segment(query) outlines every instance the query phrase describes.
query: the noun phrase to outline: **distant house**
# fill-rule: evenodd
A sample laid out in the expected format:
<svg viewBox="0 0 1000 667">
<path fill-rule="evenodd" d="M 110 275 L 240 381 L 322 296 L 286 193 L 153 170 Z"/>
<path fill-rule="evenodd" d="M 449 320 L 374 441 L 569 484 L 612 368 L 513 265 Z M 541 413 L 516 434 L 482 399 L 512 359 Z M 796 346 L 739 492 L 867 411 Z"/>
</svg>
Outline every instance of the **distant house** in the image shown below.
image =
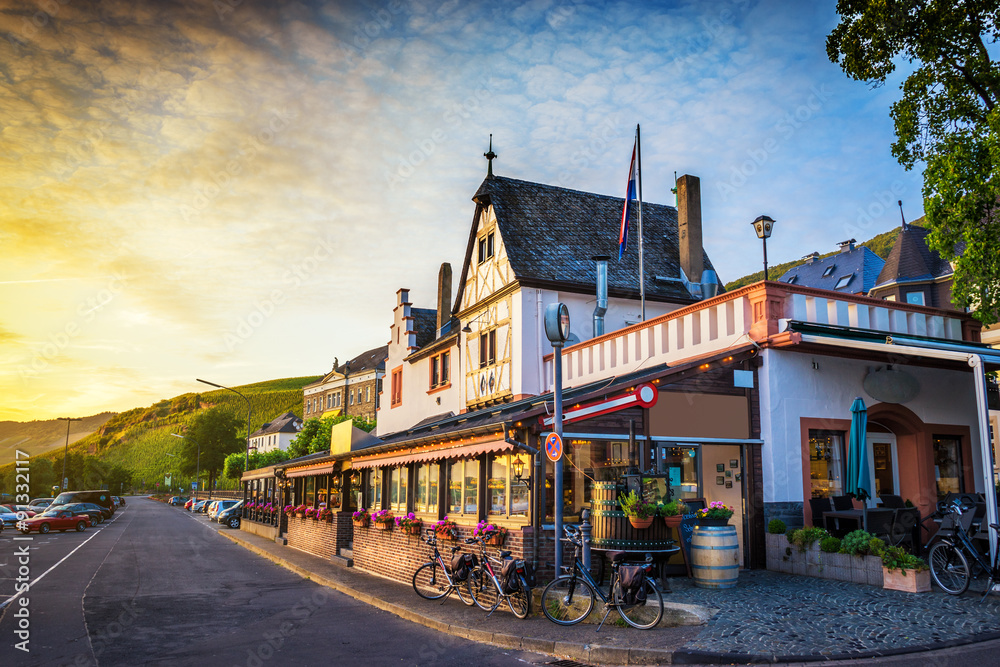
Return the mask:
<svg viewBox="0 0 1000 667">
<path fill-rule="evenodd" d="M 821 259 L 818 253 L 812 253 L 804 264 L 791 268 L 779 278 L 780 282 L 809 287 L 826 289 L 847 294 L 866 294 L 876 283 L 885 261 L 865 246 L 855 247 L 855 239 L 839 243 L 841 252 Z"/>
<path fill-rule="evenodd" d="M 291 442 L 302 428 L 303 421 L 292 412 L 288 412 L 273 420 L 264 424 L 250 436 L 250 447 L 258 453 L 262 453 L 278 449 L 286 450 Z"/>
<path fill-rule="evenodd" d="M 342 414 L 374 421 L 378 407 L 378 394 L 381 389 L 382 379 L 385 374 L 385 365 L 388 349 L 386 345 L 363 352 L 340 366 L 335 358 L 333 369 L 321 379 L 303 388 L 304 412 L 305 419 L 334 416 Z"/>
<path fill-rule="evenodd" d="M 928 228 L 904 224 L 869 295 L 875 298 L 945 309 L 955 310 L 951 297 L 953 277 L 952 265 L 927 246 L 926 238 L 930 232 Z"/>
</svg>

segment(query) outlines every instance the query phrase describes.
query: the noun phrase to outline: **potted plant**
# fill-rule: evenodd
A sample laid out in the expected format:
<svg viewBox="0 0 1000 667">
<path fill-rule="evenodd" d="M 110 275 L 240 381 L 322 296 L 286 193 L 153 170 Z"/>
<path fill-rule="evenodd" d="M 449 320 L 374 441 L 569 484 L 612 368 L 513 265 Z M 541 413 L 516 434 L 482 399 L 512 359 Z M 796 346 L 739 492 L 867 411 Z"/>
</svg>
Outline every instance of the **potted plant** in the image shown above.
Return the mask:
<svg viewBox="0 0 1000 667">
<path fill-rule="evenodd" d="M 477 525 L 472 532 L 473 537 L 481 537 L 486 545 L 499 547 L 503 545 L 508 532 L 507 528 L 498 526 L 481 520 Z"/>
<path fill-rule="evenodd" d="M 283 512 L 287 515 L 285 516 L 291 517 L 295 512 L 295 506 L 288 504 L 283 508 Z"/>
<path fill-rule="evenodd" d="M 394 524 L 394 517 L 391 510 L 379 510 L 372 515 L 372 521 L 376 529 L 381 530 L 391 530 Z"/>
<path fill-rule="evenodd" d="M 323 507 L 317 511 L 316 519 L 330 523 L 333 518 L 333 512 L 329 508 Z"/>
<path fill-rule="evenodd" d="M 296 517 L 300 518 L 304 518 L 307 508 L 305 504 L 302 504 L 294 508 L 296 509 L 294 510 Z"/>
<path fill-rule="evenodd" d="M 401 517 L 396 517 L 395 522 L 396 526 L 402 529 L 406 534 L 419 536 L 422 528 L 422 521 L 413 514 L 415 513 L 411 512 Z"/>
<path fill-rule="evenodd" d="M 649 527 L 653 520 L 656 509 L 655 505 L 645 501 L 633 490 L 627 495 L 620 496 L 618 502 L 623 512 L 627 515 L 632 526 L 638 529 L 644 529 Z"/>
<path fill-rule="evenodd" d="M 908 553 L 900 546 L 892 546 L 884 549 L 881 554 L 881 558 L 883 569 L 883 588 L 893 590 L 915 593 L 929 592 L 931 588 L 929 568 L 925 561 L 918 557 Z M 906 571 L 910 569 L 910 575 Z"/>
<path fill-rule="evenodd" d="M 456 522 L 445 516 L 443 519 L 435 523 L 435 534 L 438 539 L 450 539 L 454 540 L 458 538 L 458 527 Z"/>
<path fill-rule="evenodd" d="M 734 513 L 734 509 L 726 505 L 720 501 L 713 501 L 706 508 L 697 510 L 696 513 L 699 524 L 705 526 L 725 526 Z"/>
<path fill-rule="evenodd" d="M 665 524 L 671 528 L 678 528 L 682 522 L 683 516 L 687 511 L 687 507 L 682 499 L 677 499 L 659 506 L 659 514 L 664 517 Z"/>
<path fill-rule="evenodd" d="M 318 511 L 314 508 L 307 508 L 305 512 L 305 518 L 309 519 L 310 518 L 316 520 L 318 517 Z"/>
<path fill-rule="evenodd" d="M 355 527 L 365 527 L 368 525 L 370 517 L 367 508 L 362 508 L 352 513 L 352 522 Z"/>
</svg>

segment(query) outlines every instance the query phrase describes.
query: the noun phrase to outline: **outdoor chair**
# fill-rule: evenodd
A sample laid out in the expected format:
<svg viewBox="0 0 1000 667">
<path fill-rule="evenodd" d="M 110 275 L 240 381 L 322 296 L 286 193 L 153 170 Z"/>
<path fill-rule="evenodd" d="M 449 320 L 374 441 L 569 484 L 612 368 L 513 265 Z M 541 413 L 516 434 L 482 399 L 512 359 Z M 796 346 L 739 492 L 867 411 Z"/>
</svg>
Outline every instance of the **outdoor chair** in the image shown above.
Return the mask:
<svg viewBox="0 0 1000 667">
<path fill-rule="evenodd" d="M 884 494 L 880 496 L 880 507 L 888 509 L 900 509 L 906 507 L 904 500 L 900 496 L 891 494 Z"/>
<path fill-rule="evenodd" d="M 823 515 L 834 508 L 829 498 L 810 498 L 809 501 L 812 517 L 812 525 L 818 527 L 824 527 Z"/>
<path fill-rule="evenodd" d="M 915 553 L 919 536 L 918 527 L 920 524 L 920 510 L 914 507 L 905 508 L 896 509 L 891 531 L 891 543 L 894 545 L 907 547 L 911 553 Z"/>
<path fill-rule="evenodd" d="M 892 528 L 896 510 L 888 509 L 865 509 L 865 530 L 888 543 L 891 543 Z"/>
<path fill-rule="evenodd" d="M 832 497 L 833 507 L 835 511 L 845 511 L 854 509 L 852 497 L 847 495 L 842 495 Z"/>
</svg>

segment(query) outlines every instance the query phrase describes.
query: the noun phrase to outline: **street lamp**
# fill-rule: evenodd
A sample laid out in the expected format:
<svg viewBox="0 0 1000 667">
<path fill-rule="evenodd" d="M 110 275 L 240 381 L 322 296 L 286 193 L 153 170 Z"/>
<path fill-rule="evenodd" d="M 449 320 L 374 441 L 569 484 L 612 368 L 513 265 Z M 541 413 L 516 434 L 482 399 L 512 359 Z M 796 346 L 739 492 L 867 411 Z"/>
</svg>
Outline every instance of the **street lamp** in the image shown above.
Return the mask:
<svg viewBox="0 0 1000 667">
<path fill-rule="evenodd" d="M 251 404 L 249 399 L 237 390 L 211 382 L 200 379 L 196 379 L 198 382 L 233 392 L 245 400 L 248 408 L 247 427 L 244 474 L 248 472 L 249 464 L 250 436 L 251 434 Z M 244 484 L 244 502 L 246 499 L 246 487 Z"/>
<path fill-rule="evenodd" d="M 61 486 L 63 491 L 67 490 L 68 482 L 66 475 L 66 462 L 68 451 L 68 443 L 69 439 L 71 422 L 76 421 L 82 421 L 82 418 L 60 418 L 57 420 L 63 420 L 67 421 L 67 426 L 66 443 L 64 449 L 64 455 Z"/>
<path fill-rule="evenodd" d="M 775 221 L 766 215 L 761 215 L 755 219 L 752 223 L 758 237 L 762 240 L 763 246 L 764 280 L 768 280 L 767 258 L 766 247 L 766 240 L 770 237 Z"/>
<path fill-rule="evenodd" d="M 186 436 L 173 433 L 170 433 L 171 436 L 192 441 L 196 444 L 198 448 L 196 468 L 196 496 L 198 491 L 200 491 L 200 443 Z M 210 497 L 211 489 L 209 489 L 209 499 Z"/>
</svg>

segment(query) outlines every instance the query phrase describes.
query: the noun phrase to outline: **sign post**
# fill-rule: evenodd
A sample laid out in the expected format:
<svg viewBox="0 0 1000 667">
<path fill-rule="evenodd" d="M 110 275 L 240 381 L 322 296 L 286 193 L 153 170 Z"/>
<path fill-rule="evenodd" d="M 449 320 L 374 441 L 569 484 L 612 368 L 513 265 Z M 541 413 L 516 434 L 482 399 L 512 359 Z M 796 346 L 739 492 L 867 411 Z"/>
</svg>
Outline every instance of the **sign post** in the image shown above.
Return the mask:
<svg viewBox="0 0 1000 667">
<path fill-rule="evenodd" d="M 564 499 L 563 488 L 562 437 L 563 426 L 562 391 L 562 348 L 570 335 L 570 320 L 568 310 L 565 304 L 559 302 L 547 305 L 544 321 L 545 333 L 554 350 L 554 385 L 553 389 L 554 411 L 553 417 L 554 433 L 547 438 L 546 445 L 547 453 L 549 448 L 548 439 L 555 435 L 553 444 L 558 443 L 558 457 L 554 458 L 549 454 L 554 462 L 554 525 L 555 567 L 556 577 L 562 572 L 562 547 Z"/>
</svg>

